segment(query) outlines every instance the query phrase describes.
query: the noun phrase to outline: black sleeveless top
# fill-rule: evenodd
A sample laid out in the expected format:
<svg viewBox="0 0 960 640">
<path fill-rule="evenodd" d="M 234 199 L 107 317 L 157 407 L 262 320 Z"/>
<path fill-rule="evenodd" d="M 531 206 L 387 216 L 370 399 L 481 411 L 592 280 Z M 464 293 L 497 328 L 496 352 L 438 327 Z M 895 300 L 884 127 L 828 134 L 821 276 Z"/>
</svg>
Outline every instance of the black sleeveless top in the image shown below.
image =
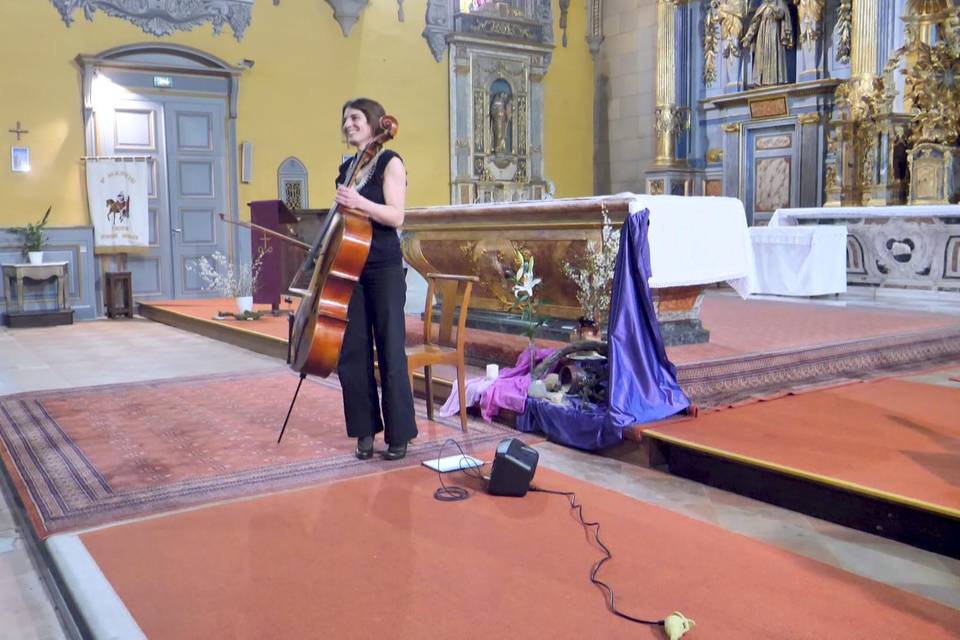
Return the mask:
<svg viewBox="0 0 960 640">
<path fill-rule="evenodd" d="M 397 229 L 380 223 L 371 219 L 373 230 L 373 235 L 370 249 L 366 264 L 382 266 L 388 264 L 402 264 L 402 254 Z M 401 156 L 394 151 L 385 148 L 378 157 L 372 174 L 367 182 L 357 191 L 364 197 L 377 204 L 386 204 L 383 191 L 383 180 L 386 167 L 392 158 Z M 339 185 L 344 182 L 353 158 L 340 165 L 338 177 L 335 184 Z"/>
</svg>

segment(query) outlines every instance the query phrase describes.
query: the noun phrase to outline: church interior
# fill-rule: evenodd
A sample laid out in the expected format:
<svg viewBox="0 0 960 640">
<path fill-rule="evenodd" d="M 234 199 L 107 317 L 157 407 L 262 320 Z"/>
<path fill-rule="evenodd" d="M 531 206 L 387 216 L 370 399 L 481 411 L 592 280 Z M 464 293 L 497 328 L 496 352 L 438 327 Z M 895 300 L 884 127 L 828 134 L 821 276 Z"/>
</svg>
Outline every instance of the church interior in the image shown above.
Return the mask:
<svg viewBox="0 0 960 640">
<path fill-rule="evenodd" d="M 0 173 L 0 639 L 363 638 L 958 638 L 960 631 L 960 6 L 955 0 L 9 0 L 0 4 L 0 130 L 10 150 L 10 167 Z M 397 440 L 398 394 L 413 400 L 414 438 Z M 370 450 L 348 405 L 357 397 L 375 425 Z M 397 247 L 395 282 L 378 261 L 386 246 Z M 361 391 L 348 365 L 362 360 Z"/>
</svg>

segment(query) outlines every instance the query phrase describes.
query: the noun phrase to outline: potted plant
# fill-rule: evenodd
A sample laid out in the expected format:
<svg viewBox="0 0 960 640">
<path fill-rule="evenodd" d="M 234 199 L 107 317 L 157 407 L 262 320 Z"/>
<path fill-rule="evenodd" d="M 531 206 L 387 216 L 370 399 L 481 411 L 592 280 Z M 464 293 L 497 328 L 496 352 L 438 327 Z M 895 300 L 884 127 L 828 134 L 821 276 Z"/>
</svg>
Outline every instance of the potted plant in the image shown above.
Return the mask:
<svg viewBox="0 0 960 640">
<path fill-rule="evenodd" d="M 509 308 L 510 311 L 521 311 L 521 320 L 525 325 L 524 333 L 528 340 L 529 367 L 532 372 L 536 364 L 536 348 L 535 339 L 537 331 L 544 323 L 545 318 L 539 316 L 538 309 L 540 301 L 534 289 L 543 281 L 534 275 L 534 257 L 532 253 L 528 256 L 519 249 L 515 248 L 515 270 L 505 270 L 505 275 L 515 297 Z M 543 386 L 542 380 L 533 382 L 539 382 L 538 389 Z M 533 397 L 542 397 L 537 394 Z"/>
<path fill-rule="evenodd" d="M 43 248 L 46 243 L 46 236 L 43 230 L 47 223 L 52 208 L 52 204 L 47 210 L 39 223 L 28 223 L 25 227 L 17 228 L 16 231 L 22 234 L 24 239 L 23 248 L 24 253 L 27 254 L 30 264 L 42 264 L 43 260 Z"/>
<path fill-rule="evenodd" d="M 577 296 L 583 315 L 579 320 L 579 326 L 575 328 L 571 336 L 571 341 L 586 340 L 600 340 L 602 327 L 610 308 L 613 279 L 620 240 L 620 231 L 614 228 L 606 210 L 603 209 L 599 240 L 588 240 L 584 254 L 579 260 L 563 264 L 564 274 L 578 287 Z"/>
<path fill-rule="evenodd" d="M 217 291 L 224 297 L 235 298 L 239 314 L 251 314 L 253 305 L 253 294 L 257 287 L 257 280 L 259 276 L 265 252 L 261 249 L 257 257 L 252 264 L 236 264 L 217 250 L 212 255 L 212 260 L 204 256 L 200 257 L 195 264 L 188 264 L 187 269 L 198 272 L 205 291 Z"/>
</svg>

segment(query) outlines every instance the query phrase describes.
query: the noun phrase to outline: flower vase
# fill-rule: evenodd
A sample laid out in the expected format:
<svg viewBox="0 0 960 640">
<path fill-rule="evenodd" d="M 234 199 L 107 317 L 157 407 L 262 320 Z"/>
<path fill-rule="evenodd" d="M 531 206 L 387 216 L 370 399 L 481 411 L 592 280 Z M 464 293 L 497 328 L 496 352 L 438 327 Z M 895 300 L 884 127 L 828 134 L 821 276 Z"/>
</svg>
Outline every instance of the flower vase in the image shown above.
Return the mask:
<svg viewBox="0 0 960 640">
<path fill-rule="evenodd" d="M 537 399 L 542 398 L 546 395 L 546 389 L 544 381 L 533 375 L 537 362 L 536 357 L 537 351 L 536 342 L 531 338 L 528 343 L 527 348 L 530 366 L 531 381 L 527 388 L 528 397 Z"/>
<path fill-rule="evenodd" d="M 36 265 L 43 264 L 43 251 L 28 251 L 28 256 L 29 264 Z"/>
<path fill-rule="evenodd" d="M 238 310 L 238 313 L 242 314 L 248 312 L 252 312 L 253 308 L 253 295 L 249 296 L 240 296 L 236 297 L 236 302 Z"/>
<path fill-rule="evenodd" d="M 537 349 L 535 341 L 532 339 L 530 339 L 526 348 L 528 354 L 531 377 L 533 380 L 533 372 L 535 368 L 537 363 L 536 359 Z"/>
<path fill-rule="evenodd" d="M 597 341 L 601 340 L 601 330 L 599 324 L 594 319 L 583 317 L 578 320 L 579 324 L 571 333 L 571 341 L 583 341 L 590 340 Z"/>
</svg>

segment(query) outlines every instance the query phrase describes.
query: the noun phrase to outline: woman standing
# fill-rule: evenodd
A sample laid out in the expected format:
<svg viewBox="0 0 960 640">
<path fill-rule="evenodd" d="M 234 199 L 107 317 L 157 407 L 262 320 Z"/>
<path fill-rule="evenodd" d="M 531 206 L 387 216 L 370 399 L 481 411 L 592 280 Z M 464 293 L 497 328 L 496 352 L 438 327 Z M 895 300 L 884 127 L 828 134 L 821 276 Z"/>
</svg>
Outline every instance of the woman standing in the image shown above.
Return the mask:
<svg viewBox="0 0 960 640">
<path fill-rule="evenodd" d="M 348 322 L 337 367 L 343 395 L 344 410 L 348 436 L 357 438 L 356 457 L 362 460 L 372 458 L 374 437 L 383 430 L 388 447 L 383 456 L 387 461 L 405 457 L 408 441 L 418 435 L 405 353 L 405 332 L 404 309 L 406 294 L 405 276 L 397 228 L 403 223 L 406 191 L 406 172 L 400 156 L 392 150 L 383 149 L 358 173 L 354 187 L 343 186 L 352 160 L 342 163 L 337 181 L 336 203 L 367 215 L 372 223 L 373 235 L 367 262 L 355 287 L 348 308 Z M 366 97 L 348 101 L 342 108 L 342 130 L 348 143 L 361 151 L 379 132 L 380 118 L 386 113 L 380 104 Z M 374 373 L 374 344 L 381 381 L 382 411 Z"/>
</svg>

